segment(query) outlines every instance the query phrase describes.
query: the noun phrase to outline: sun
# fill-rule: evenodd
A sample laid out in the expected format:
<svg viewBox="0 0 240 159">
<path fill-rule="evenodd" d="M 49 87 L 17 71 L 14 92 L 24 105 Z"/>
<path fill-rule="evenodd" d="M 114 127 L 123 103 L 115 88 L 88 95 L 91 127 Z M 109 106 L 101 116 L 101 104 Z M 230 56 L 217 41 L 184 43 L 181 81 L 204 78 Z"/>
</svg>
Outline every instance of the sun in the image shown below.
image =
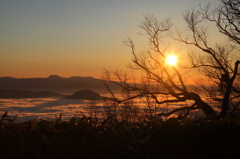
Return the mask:
<svg viewBox="0 0 240 159">
<path fill-rule="evenodd" d="M 176 65 L 178 61 L 177 56 L 173 55 L 169 55 L 168 57 L 167 55 L 166 62 L 167 64 L 172 66 Z"/>
</svg>

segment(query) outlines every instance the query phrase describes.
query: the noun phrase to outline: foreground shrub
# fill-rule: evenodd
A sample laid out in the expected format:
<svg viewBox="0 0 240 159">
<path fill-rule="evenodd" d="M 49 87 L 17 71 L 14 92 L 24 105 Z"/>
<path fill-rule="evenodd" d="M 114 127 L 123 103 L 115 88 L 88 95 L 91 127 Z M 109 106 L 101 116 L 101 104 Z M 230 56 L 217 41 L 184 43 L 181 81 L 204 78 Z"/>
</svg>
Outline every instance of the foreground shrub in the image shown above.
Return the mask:
<svg viewBox="0 0 240 159">
<path fill-rule="evenodd" d="M 169 158 L 167 159 L 182 158 L 186 159 L 195 158 L 234 158 L 240 152 L 240 121 L 236 119 L 212 120 L 202 119 L 193 119 L 187 118 L 180 120 L 173 118 L 164 121 L 160 119 L 153 122 L 145 121 L 141 123 L 135 123 L 130 126 L 126 120 L 117 120 L 115 116 L 111 116 L 100 122 L 96 119 L 84 116 L 79 118 L 73 118 L 68 121 L 62 121 L 60 116 L 53 121 L 47 121 L 43 119 L 27 121 L 22 123 L 14 123 L 14 119 L 10 119 L 6 112 L 0 120 L 0 152 L 1 158 L 84 158 L 88 159 L 97 158 L 138 158 L 142 159 L 149 158 Z"/>
</svg>

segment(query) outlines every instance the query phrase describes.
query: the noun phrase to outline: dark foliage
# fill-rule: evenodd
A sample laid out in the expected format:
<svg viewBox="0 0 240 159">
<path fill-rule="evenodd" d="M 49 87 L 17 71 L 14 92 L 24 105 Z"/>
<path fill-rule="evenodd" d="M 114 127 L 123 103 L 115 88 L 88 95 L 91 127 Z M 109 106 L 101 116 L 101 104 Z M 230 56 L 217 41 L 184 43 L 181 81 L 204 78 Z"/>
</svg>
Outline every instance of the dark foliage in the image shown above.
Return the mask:
<svg viewBox="0 0 240 159">
<path fill-rule="evenodd" d="M 83 116 L 79 118 L 73 118 L 68 121 L 61 121 L 61 115 L 54 121 L 48 121 L 41 119 L 38 121 L 33 120 L 22 123 L 14 123 L 14 120 L 9 117 L 6 112 L 2 117 L 0 123 L 0 152 L 1 158 L 65 158 L 81 158 L 90 159 L 97 158 L 144 159 L 164 158 L 169 159 L 182 158 L 186 159 L 209 158 L 235 158 L 238 154 L 240 150 L 240 119 L 211 120 L 205 119 L 192 119 L 186 118 L 182 120 L 175 118 L 171 118 L 165 121 L 159 119 L 151 122 L 145 121 L 142 123 L 135 123 L 135 126 L 129 126 L 126 120 L 116 120 L 115 116 L 111 116 L 100 122 L 97 120 L 89 117 Z"/>
</svg>

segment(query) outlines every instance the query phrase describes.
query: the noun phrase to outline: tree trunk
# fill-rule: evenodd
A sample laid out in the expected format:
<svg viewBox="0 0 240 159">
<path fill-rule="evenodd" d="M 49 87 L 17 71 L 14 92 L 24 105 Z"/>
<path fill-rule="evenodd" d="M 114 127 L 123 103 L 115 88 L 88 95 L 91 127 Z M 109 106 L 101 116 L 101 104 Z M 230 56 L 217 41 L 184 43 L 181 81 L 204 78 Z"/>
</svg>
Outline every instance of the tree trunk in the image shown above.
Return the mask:
<svg viewBox="0 0 240 159">
<path fill-rule="evenodd" d="M 214 118 L 217 116 L 216 112 L 214 111 L 212 107 L 205 102 L 201 100 L 197 102 L 196 102 L 199 108 L 205 113 L 207 117 L 211 117 Z"/>
<path fill-rule="evenodd" d="M 213 118 L 217 116 L 216 112 L 214 111 L 212 107 L 202 100 L 198 94 L 194 93 L 189 93 L 189 95 L 190 99 L 194 100 L 199 109 L 200 109 L 205 113 L 207 117 L 211 117 Z"/>
<path fill-rule="evenodd" d="M 225 94 L 224 93 L 224 97 L 222 105 L 222 109 L 218 117 L 219 118 L 225 118 L 227 116 L 227 112 L 229 109 L 229 100 L 231 92 L 232 85 L 233 81 L 232 80 L 228 82 Z"/>
</svg>

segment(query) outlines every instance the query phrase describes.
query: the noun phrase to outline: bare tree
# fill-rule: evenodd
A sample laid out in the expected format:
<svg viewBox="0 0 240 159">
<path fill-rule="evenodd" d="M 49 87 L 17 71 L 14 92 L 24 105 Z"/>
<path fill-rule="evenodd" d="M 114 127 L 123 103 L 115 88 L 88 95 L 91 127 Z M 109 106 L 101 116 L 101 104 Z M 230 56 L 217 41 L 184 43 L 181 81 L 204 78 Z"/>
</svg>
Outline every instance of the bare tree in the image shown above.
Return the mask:
<svg viewBox="0 0 240 159">
<path fill-rule="evenodd" d="M 238 66 L 240 62 L 236 52 L 236 46 L 230 43 L 233 42 L 239 46 L 240 29 L 239 31 L 240 23 L 239 15 L 240 11 L 240 0 L 221 0 L 221 4 L 217 7 L 213 9 L 209 9 L 211 8 L 209 4 L 204 7 L 201 7 L 199 11 L 194 9 L 188 11 L 183 15 L 186 22 L 190 31 L 191 36 L 187 35 L 183 35 L 181 31 L 177 33 L 177 38 L 173 36 L 175 40 L 182 42 L 188 45 L 192 45 L 198 49 L 202 52 L 200 56 L 196 57 L 196 54 L 189 54 L 190 59 L 192 64 L 189 68 L 197 68 L 207 77 L 214 82 L 220 88 L 213 93 L 222 96 L 221 105 L 221 111 L 218 117 L 221 118 L 227 116 L 230 109 L 230 104 L 232 100 L 238 98 L 240 93 L 234 83 L 235 80 L 238 75 Z M 206 22 L 206 21 L 214 23 L 217 27 L 220 33 L 227 37 L 231 42 L 227 44 L 216 44 L 215 48 L 210 45 L 208 33 L 208 29 L 201 24 Z M 233 110 L 236 110 L 237 106 L 232 105 Z"/>
<path fill-rule="evenodd" d="M 165 45 L 163 40 L 166 39 L 172 26 L 171 20 L 167 18 L 162 21 L 158 21 L 154 16 L 150 15 L 144 16 L 144 20 L 139 27 L 145 32 L 140 35 L 147 35 L 149 40 L 149 48 L 139 53 L 136 51 L 134 42 L 129 38 L 123 42 L 131 48 L 132 58 L 131 68 L 142 71 L 141 77 L 130 76 L 127 74 L 120 71 L 113 72 L 116 78 L 112 79 L 112 73 L 106 70 L 104 74 L 106 79 L 120 86 L 125 90 L 129 92 L 133 95 L 121 100 L 115 98 L 117 103 L 121 103 L 130 99 L 145 96 L 150 96 L 157 104 L 174 103 L 179 103 L 193 101 L 192 105 L 174 109 L 167 113 L 163 113 L 157 114 L 167 116 L 180 111 L 185 111 L 186 113 L 183 117 L 188 115 L 189 111 L 199 109 L 203 111 L 208 117 L 212 117 L 223 118 L 227 116 L 230 109 L 231 102 L 239 97 L 239 92 L 236 85 L 239 83 L 234 80 L 239 79 L 238 74 L 238 67 L 240 60 L 232 58 L 235 52 L 236 48 L 233 44 L 217 44 L 213 47 L 210 45 L 207 27 L 204 27 L 205 21 L 214 22 L 221 33 L 229 38 L 233 42 L 239 44 L 239 0 L 222 0 L 221 6 L 211 10 L 209 5 L 200 8 L 200 10 L 193 9 L 185 12 L 183 16 L 188 28 L 189 32 L 178 31 L 170 34 L 170 37 L 188 46 L 192 45 L 195 49 L 194 51 L 188 54 L 190 65 L 183 67 L 166 65 L 167 51 L 168 45 Z M 222 96 L 221 105 L 221 111 L 218 116 L 212 106 L 206 103 L 198 93 L 192 90 L 187 87 L 182 70 L 187 68 L 196 69 L 212 81 L 219 88 L 216 90 L 212 90 L 215 94 L 215 96 Z M 236 110 L 239 103 L 237 102 L 232 108 Z M 106 88 L 114 95 L 110 88 L 106 84 Z M 208 88 L 203 86 L 206 91 L 210 92 Z M 173 98 L 159 98 L 164 96 Z M 200 55 L 196 52 L 200 50 Z"/>
<path fill-rule="evenodd" d="M 240 1 L 238 0 L 220 0 L 220 5 L 214 9 L 211 9 L 211 5 L 209 4 L 204 7 L 201 7 L 201 13 L 205 19 L 206 19 L 216 24 L 216 25 L 220 32 L 229 38 L 229 40 L 230 40 L 238 44 L 240 44 Z"/>
</svg>

